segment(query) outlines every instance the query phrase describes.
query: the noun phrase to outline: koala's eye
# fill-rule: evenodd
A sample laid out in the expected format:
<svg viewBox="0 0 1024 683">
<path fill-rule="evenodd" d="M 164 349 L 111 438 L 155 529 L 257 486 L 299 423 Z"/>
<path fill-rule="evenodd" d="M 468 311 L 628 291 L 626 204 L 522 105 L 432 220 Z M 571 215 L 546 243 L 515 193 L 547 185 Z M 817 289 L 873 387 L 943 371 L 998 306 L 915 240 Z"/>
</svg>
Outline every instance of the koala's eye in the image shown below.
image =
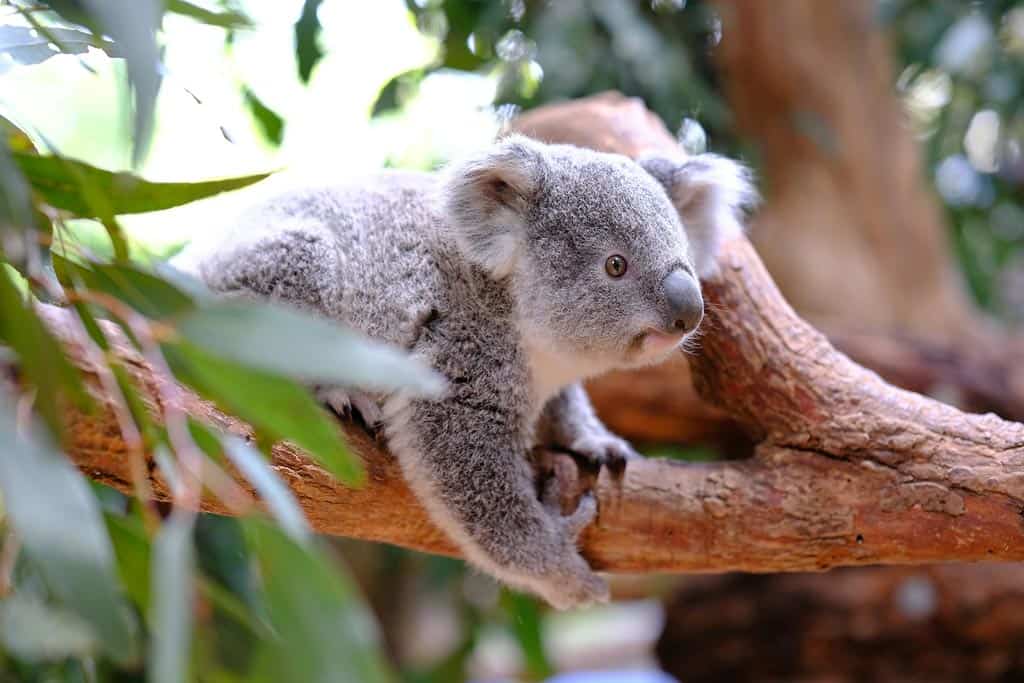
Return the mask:
<svg viewBox="0 0 1024 683">
<path fill-rule="evenodd" d="M 615 254 L 611 256 L 606 260 L 605 267 L 607 273 L 610 277 L 615 278 L 621 277 L 626 273 L 627 267 L 627 261 L 623 256 Z"/>
</svg>

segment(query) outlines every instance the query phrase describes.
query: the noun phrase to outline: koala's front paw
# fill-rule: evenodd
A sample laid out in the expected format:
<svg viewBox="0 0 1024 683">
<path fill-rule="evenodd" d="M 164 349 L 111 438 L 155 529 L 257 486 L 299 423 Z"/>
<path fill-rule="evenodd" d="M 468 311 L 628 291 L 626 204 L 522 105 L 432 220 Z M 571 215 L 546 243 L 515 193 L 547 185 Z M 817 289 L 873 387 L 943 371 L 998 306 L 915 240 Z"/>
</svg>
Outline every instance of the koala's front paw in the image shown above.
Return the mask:
<svg viewBox="0 0 1024 683">
<path fill-rule="evenodd" d="M 607 431 L 583 434 L 569 445 L 569 450 L 584 457 L 593 464 L 599 466 L 604 465 L 617 470 L 624 468 L 627 461 L 637 459 L 642 457 L 627 441 Z"/>
</svg>

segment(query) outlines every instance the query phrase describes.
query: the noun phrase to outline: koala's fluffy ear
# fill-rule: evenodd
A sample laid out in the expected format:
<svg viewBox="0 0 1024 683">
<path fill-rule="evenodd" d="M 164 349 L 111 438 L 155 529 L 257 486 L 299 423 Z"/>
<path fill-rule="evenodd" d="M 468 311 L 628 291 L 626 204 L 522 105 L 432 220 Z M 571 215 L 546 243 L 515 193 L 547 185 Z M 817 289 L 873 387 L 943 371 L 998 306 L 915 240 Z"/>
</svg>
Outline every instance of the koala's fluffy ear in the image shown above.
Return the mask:
<svg viewBox="0 0 1024 683">
<path fill-rule="evenodd" d="M 505 138 L 484 152 L 448 169 L 444 193 L 446 207 L 459 248 L 468 259 L 486 269 L 497 279 L 512 272 L 525 238 L 524 223 L 541 185 L 545 169 L 544 151 L 541 144 L 524 137 L 516 135 Z"/>
<path fill-rule="evenodd" d="M 642 158 L 638 162 L 664 186 L 677 210 L 689 240 L 695 267 L 699 276 L 704 277 L 714 274 L 720 245 L 723 241 L 742 232 L 742 218 L 744 209 L 757 203 L 757 194 L 752 184 L 750 171 L 740 163 L 714 154 L 699 154 L 681 161 L 655 157 Z"/>
</svg>

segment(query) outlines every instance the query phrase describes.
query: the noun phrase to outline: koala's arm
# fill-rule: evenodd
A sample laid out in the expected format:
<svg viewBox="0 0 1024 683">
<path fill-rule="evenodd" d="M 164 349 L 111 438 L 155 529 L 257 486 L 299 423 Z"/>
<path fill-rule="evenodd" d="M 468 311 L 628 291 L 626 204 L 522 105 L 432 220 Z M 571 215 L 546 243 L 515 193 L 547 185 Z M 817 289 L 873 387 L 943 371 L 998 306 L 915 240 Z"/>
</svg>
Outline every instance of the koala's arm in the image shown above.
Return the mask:
<svg viewBox="0 0 1024 683">
<path fill-rule="evenodd" d="M 582 385 L 577 383 L 566 387 L 547 402 L 538 422 L 537 440 L 539 444 L 565 449 L 584 456 L 596 464 L 621 465 L 627 460 L 641 457 L 628 442 L 610 431 L 597 417 Z"/>
<path fill-rule="evenodd" d="M 742 234 L 742 210 L 755 205 L 759 197 L 752 183 L 752 174 L 745 165 L 717 154 L 706 153 L 692 156 L 681 161 L 658 156 L 651 156 L 638 159 L 638 163 L 662 184 L 677 210 L 689 240 L 698 276 L 702 278 L 716 273 L 717 256 L 721 243 L 731 237 Z"/>
<path fill-rule="evenodd" d="M 607 600 L 607 584 L 594 573 L 577 550 L 577 536 L 596 516 L 596 501 L 590 494 L 583 498 L 574 514 L 561 516 L 556 486 L 549 485 L 539 498 L 527 455 L 532 445 L 518 405 L 526 405 L 525 397 L 510 396 L 508 370 L 492 357 L 463 349 L 448 336 L 449 342 L 415 355 L 429 356 L 429 363 L 449 376 L 449 393 L 442 401 L 393 397 L 385 406 L 388 442 L 398 459 L 409 484 L 432 518 L 459 545 L 469 561 L 512 586 L 538 594 L 554 606 L 562 609 Z M 465 358 L 472 357 L 473 368 L 466 367 Z"/>
</svg>

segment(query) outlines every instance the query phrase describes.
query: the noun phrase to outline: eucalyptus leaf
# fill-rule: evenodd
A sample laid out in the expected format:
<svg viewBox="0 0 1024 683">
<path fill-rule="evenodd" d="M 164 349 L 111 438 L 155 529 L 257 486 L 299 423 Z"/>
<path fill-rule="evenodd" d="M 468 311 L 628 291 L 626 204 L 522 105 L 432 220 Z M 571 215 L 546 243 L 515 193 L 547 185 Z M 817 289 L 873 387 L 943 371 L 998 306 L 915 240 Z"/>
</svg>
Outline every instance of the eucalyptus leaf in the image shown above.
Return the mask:
<svg viewBox="0 0 1024 683">
<path fill-rule="evenodd" d="M 6 140 L 0 140 L 0 231 L 11 228 L 24 229 L 32 225 L 32 207 L 30 201 L 30 186 L 15 163 L 8 148 Z"/>
<path fill-rule="evenodd" d="M 137 605 L 142 613 L 148 613 L 150 601 L 150 566 L 151 550 L 150 543 L 140 518 L 136 516 L 127 516 L 119 514 L 106 514 L 105 519 L 108 533 L 112 541 L 120 578 L 128 594 Z"/>
<path fill-rule="evenodd" d="M 189 17 L 206 24 L 217 27 L 235 29 L 252 27 L 252 22 L 250 18 L 240 11 L 230 9 L 218 11 L 212 10 L 206 8 L 184 0 L 167 0 L 166 7 L 167 11 Z"/>
<path fill-rule="evenodd" d="M 242 364 L 288 376 L 304 382 L 318 382 L 386 391 L 406 389 L 425 395 L 437 396 L 444 391 L 445 381 L 434 371 L 411 359 L 402 351 L 374 341 L 322 318 L 276 304 L 220 300 L 186 314 L 177 321 L 178 329 L 186 338 L 212 352 Z"/>
<path fill-rule="evenodd" d="M 244 101 L 262 132 L 270 142 L 279 147 L 283 140 L 284 126 L 284 121 L 280 115 L 262 102 L 250 88 L 244 86 L 243 91 Z"/>
<path fill-rule="evenodd" d="M 54 253 L 53 258 L 55 268 L 59 276 L 79 282 L 90 290 L 107 294 L 123 302 L 146 317 L 157 319 L 173 316 L 192 309 L 195 305 L 191 297 L 161 277 L 131 263 L 121 263 L 105 264 L 93 262 L 79 264 Z"/>
<path fill-rule="evenodd" d="M 120 589 L 112 545 L 95 498 L 81 474 L 54 447 L 44 432 L 30 422 L 19 431 L 11 402 L 0 395 L 0 485 L 6 512 L 28 556 L 39 569 L 54 596 L 87 621 L 95 632 L 106 654 L 122 665 L 130 665 L 137 661 L 140 649 L 136 622 Z"/>
<path fill-rule="evenodd" d="M 72 399 L 79 407 L 88 408 L 92 405 L 86 393 L 78 371 L 68 360 L 61 347 L 41 321 L 31 303 L 25 299 L 11 278 L 10 272 L 0 267 L 0 341 L 10 346 L 18 355 L 20 370 L 36 390 L 35 405 L 53 433 L 58 434 L 64 429 L 58 398 L 62 395 Z"/>
<path fill-rule="evenodd" d="M 524 658 L 526 672 L 531 680 L 545 680 L 554 675 L 555 671 L 545 648 L 543 640 L 541 613 L 536 600 L 521 593 L 505 590 L 503 594 L 502 603 L 511 623 L 513 632 Z"/>
<path fill-rule="evenodd" d="M 238 416 L 275 440 L 288 440 L 298 445 L 342 482 L 356 485 L 362 482 L 364 475 L 360 462 L 346 450 L 338 423 L 313 399 L 308 390 L 287 378 L 247 367 L 210 354 L 186 342 L 163 345 L 164 355 L 177 377 L 226 411 Z"/>
<path fill-rule="evenodd" d="M 262 571 L 265 602 L 278 638 L 270 642 L 271 655 L 262 659 L 263 666 L 268 667 L 267 680 L 325 683 L 339 681 L 358 681 L 362 683 L 381 683 L 395 680 L 381 656 L 376 625 L 351 579 L 336 564 L 329 561 L 316 544 L 301 544 L 273 525 L 263 520 L 249 519 L 244 521 L 247 538 Z"/>
<path fill-rule="evenodd" d="M 321 29 L 318 16 L 318 10 L 323 0 L 304 0 L 300 17 L 294 26 L 295 38 L 295 51 L 299 75 L 303 83 L 308 83 L 313 69 L 325 54 L 318 43 Z"/>
<path fill-rule="evenodd" d="M 261 453 L 239 438 L 224 434 L 222 441 L 225 452 L 240 472 L 255 488 L 284 530 L 298 541 L 308 541 L 311 537 L 311 531 L 305 516 L 293 494 L 265 460 Z"/>
<path fill-rule="evenodd" d="M 164 10 L 164 0 L 132 0 L 128 3 L 121 0 L 81 0 L 103 33 L 110 36 L 118 46 L 126 60 L 127 74 L 133 96 L 133 162 L 136 167 L 147 152 L 152 135 L 157 95 L 161 84 L 160 52 L 155 35 L 161 24 Z"/>
<path fill-rule="evenodd" d="M 192 539 L 193 521 L 192 513 L 176 510 L 163 524 L 153 546 L 152 579 L 151 591 L 153 598 L 151 625 L 151 651 L 148 663 L 148 680 L 152 683 L 185 683 L 188 679 L 189 644 L 191 640 L 195 561 Z"/>
<path fill-rule="evenodd" d="M 151 182 L 129 173 L 107 171 L 80 161 L 65 158 L 17 152 L 13 154 L 14 160 L 31 185 L 50 206 L 67 211 L 77 216 L 87 218 L 103 218 L 105 214 L 116 215 L 140 213 L 163 210 L 247 186 L 266 178 L 270 173 L 239 177 L 195 182 Z M 87 184 L 104 198 L 102 203 L 84 195 Z"/>
<path fill-rule="evenodd" d="M 7 72 L 13 65 L 29 65 L 41 63 L 52 57 L 63 54 L 85 54 L 90 47 L 97 46 L 114 56 L 119 56 L 117 49 L 111 42 L 98 40 L 90 33 L 74 29 L 50 27 L 45 28 L 47 35 L 34 28 L 9 25 L 0 25 L 0 56 L 6 56 L 6 59 L 0 58 L 0 74 Z"/>
<path fill-rule="evenodd" d="M 5 649 L 19 657 L 30 660 L 57 660 L 69 657 L 85 657 L 94 654 L 98 649 L 97 637 L 88 623 L 73 612 L 46 604 L 38 598 L 17 594 L 0 601 L 0 641 Z"/>
</svg>

